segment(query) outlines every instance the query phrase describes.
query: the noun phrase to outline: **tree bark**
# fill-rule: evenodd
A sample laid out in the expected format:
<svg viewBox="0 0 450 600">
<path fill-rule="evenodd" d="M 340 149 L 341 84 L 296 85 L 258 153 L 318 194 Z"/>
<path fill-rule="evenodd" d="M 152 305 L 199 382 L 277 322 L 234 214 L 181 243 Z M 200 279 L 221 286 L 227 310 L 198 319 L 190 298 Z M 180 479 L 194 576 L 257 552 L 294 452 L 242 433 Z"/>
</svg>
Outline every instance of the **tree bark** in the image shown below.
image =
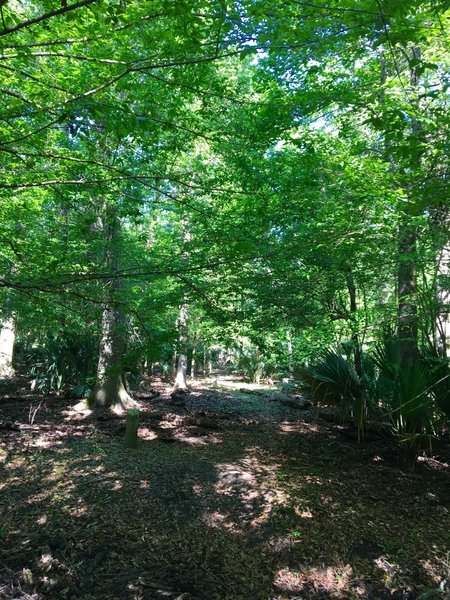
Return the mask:
<svg viewBox="0 0 450 600">
<path fill-rule="evenodd" d="M 187 373 L 187 333 L 188 317 L 187 308 L 184 303 L 180 308 L 177 324 L 179 333 L 178 338 L 178 351 L 176 364 L 177 368 L 173 390 L 174 391 L 181 389 L 187 390 L 188 388 L 186 377 Z"/>
<path fill-rule="evenodd" d="M 171 372 L 172 380 L 176 380 L 177 370 L 177 349 L 176 344 L 173 344 L 173 349 L 171 361 Z"/>
<path fill-rule="evenodd" d="M 415 225 L 411 222 L 414 215 L 414 208 L 411 200 L 401 215 L 397 240 L 397 256 L 398 260 L 397 279 L 397 303 L 398 307 L 397 320 L 397 335 L 400 347 L 402 365 L 415 364 L 419 356 L 418 347 L 418 326 L 416 296 L 417 292 L 416 269 L 416 257 L 417 231 Z M 379 97 L 381 106 L 385 106 L 386 61 L 383 51 L 380 56 L 381 70 L 381 77 Z M 389 145 L 385 142 L 385 149 L 390 165 L 390 173 L 396 173 L 399 169 L 389 151 Z M 413 91 L 417 88 L 419 81 L 417 72 L 413 67 L 410 77 L 411 90 Z M 420 127 L 416 119 L 412 119 L 412 132 L 418 132 Z M 412 58 L 420 58 L 420 51 L 415 47 L 412 51 Z"/>
<path fill-rule="evenodd" d="M 287 348 L 288 354 L 288 370 L 289 378 L 292 379 L 294 375 L 293 344 L 292 337 L 292 333 L 290 328 L 287 328 L 286 331 Z"/>
<path fill-rule="evenodd" d="M 211 349 L 208 349 L 207 356 L 207 373 L 209 377 L 211 377 L 213 372 L 212 354 Z"/>
<path fill-rule="evenodd" d="M 0 331 L 0 377 L 10 378 L 14 376 L 13 363 L 12 365 L 15 339 L 15 321 L 13 317 L 3 319 Z"/>
<path fill-rule="evenodd" d="M 112 306 L 108 305 L 103 309 L 102 320 L 102 334 L 100 342 L 99 357 L 97 372 L 97 381 L 92 396 L 93 403 L 103 407 L 109 407 L 118 406 L 125 407 L 129 406 L 132 401 L 125 387 L 123 377 L 121 362 L 124 346 L 123 340 L 125 335 L 124 318 L 121 310 Z"/>
<path fill-rule="evenodd" d="M 262 373 L 262 366 L 261 353 L 258 347 L 256 350 L 256 368 L 254 373 L 253 382 L 258 385 L 260 384 Z"/>
<path fill-rule="evenodd" d="M 173 391 L 179 390 L 181 389 L 186 390 L 188 389 L 186 377 L 187 371 L 187 356 L 184 354 L 180 354 L 178 357 L 177 366 L 177 370 L 174 387 L 173 386 Z"/>
<path fill-rule="evenodd" d="M 438 354 L 444 358 L 448 356 L 448 349 L 450 345 L 450 241 L 447 242 L 439 253 L 437 259 L 437 271 L 436 294 L 437 313 L 435 323 L 435 344 Z M 450 223 L 450 213 L 445 215 L 443 221 L 444 229 L 448 234 Z"/>
<path fill-rule="evenodd" d="M 346 281 L 349 294 L 350 304 L 350 325 L 353 348 L 355 370 L 359 378 L 362 376 L 362 359 L 361 346 L 358 333 L 358 326 L 356 318 L 357 308 L 356 288 L 351 270 L 346 273 Z"/>
<path fill-rule="evenodd" d="M 197 363 L 196 365 L 196 348 L 197 342 L 195 336 L 194 337 L 192 341 L 192 345 L 191 366 L 191 370 L 190 368 L 191 374 L 190 372 L 191 379 L 195 379 Z"/>
<path fill-rule="evenodd" d="M 402 365 L 414 365 L 419 358 L 418 341 L 417 289 L 416 259 L 417 247 L 417 229 L 412 219 L 416 216 L 412 201 L 405 209 L 400 222 L 398 233 L 398 333 Z M 419 78 L 416 68 L 412 68 L 410 77 L 411 89 L 415 92 L 419 84 Z M 414 117 L 412 123 L 412 133 L 417 135 L 420 131 L 420 125 Z M 417 60 L 421 57 L 419 48 L 412 48 L 412 58 Z M 412 166 L 418 167 L 420 161 L 415 159 Z"/>
<path fill-rule="evenodd" d="M 398 335 L 401 352 L 401 361 L 403 365 L 415 363 L 419 357 L 418 344 L 418 325 L 416 300 L 417 288 L 417 282 L 415 262 L 416 248 L 416 234 L 415 227 L 411 226 L 407 223 L 408 215 L 405 215 L 404 222 L 400 225 L 399 230 L 398 259 L 399 257 L 398 278 Z"/>
<path fill-rule="evenodd" d="M 119 277 L 114 277 L 107 282 L 105 304 L 103 309 L 101 327 L 102 331 L 99 350 L 99 357 L 97 371 L 97 381 L 91 397 L 91 404 L 103 407 L 120 407 L 125 408 L 130 406 L 133 402 L 124 385 L 123 372 L 121 361 L 125 346 L 126 326 L 125 318 L 117 296 L 121 285 Z M 120 222 L 114 208 L 110 217 L 110 222 L 106 224 L 108 243 L 105 262 L 113 274 L 117 272 L 119 267 L 119 254 Z"/>
</svg>

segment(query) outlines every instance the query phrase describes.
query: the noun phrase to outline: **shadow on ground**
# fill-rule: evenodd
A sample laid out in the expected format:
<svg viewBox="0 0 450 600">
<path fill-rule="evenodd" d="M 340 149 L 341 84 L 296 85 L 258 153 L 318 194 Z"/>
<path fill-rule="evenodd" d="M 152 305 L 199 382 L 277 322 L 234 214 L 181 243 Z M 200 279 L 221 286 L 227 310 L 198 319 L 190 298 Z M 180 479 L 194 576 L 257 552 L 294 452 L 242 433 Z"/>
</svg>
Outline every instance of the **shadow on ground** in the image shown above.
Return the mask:
<svg viewBox="0 0 450 600">
<path fill-rule="evenodd" d="M 123 418 L 72 411 L 64 399 L 45 399 L 30 429 L 2 431 L 1 455 L 0 598 L 158 599 L 261 600 L 293 598 L 312 599 L 321 598 L 412 599 L 435 586 L 447 575 L 446 551 L 448 544 L 449 519 L 447 490 L 448 472 L 444 465 L 424 464 L 417 474 L 404 475 L 381 457 L 377 444 L 358 446 L 321 421 L 315 422 L 307 415 L 268 407 L 259 399 L 262 410 L 238 412 L 236 395 L 227 407 L 226 392 L 200 390 L 182 407 L 173 407 L 165 395 L 143 402 L 139 448 L 131 451 L 123 445 Z M 1 404 L 1 422 L 26 422 L 31 402 L 14 399 Z M 246 407 L 252 400 L 240 397 Z"/>
</svg>

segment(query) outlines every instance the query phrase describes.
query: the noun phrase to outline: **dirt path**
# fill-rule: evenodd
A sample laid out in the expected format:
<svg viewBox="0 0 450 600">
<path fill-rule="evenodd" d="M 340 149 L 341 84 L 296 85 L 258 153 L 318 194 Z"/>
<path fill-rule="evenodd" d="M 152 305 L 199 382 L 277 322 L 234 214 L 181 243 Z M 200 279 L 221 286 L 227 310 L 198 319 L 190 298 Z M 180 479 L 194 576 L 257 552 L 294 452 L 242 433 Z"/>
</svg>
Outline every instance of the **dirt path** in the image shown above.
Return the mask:
<svg viewBox="0 0 450 600">
<path fill-rule="evenodd" d="M 0 405 L 0 518 L 0 598 L 137 599 L 279 600 L 289 598 L 318 599 L 322 598 L 413 599 L 448 576 L 449 519 L 448 466 L 441 460 L 422 461 L 414 475 L 403 475 L 389 460 L 389 456 L 376 441 L 360 446 L 341 435 L 334 425 L 315 419 L 310 411 L 298 411 L 282 405 L 273 391 L 258 390 L 258 394 L 220 387 L 214 389 L 197 387 L 182 406 L 171 406 L 166 390 L 160 385 L 156 399 L 145 389 L 135 393 L 141 403 L 140 447 L 132 452 L 123 445 L 124 418 L 73 409 L 74 402 L 56 398 L 43 399 L 32 427 L 19 430 L 13 424 L 29 422 L 29 406 L 38 406 L 41 398 L 3 399 Z"/>
</svg>

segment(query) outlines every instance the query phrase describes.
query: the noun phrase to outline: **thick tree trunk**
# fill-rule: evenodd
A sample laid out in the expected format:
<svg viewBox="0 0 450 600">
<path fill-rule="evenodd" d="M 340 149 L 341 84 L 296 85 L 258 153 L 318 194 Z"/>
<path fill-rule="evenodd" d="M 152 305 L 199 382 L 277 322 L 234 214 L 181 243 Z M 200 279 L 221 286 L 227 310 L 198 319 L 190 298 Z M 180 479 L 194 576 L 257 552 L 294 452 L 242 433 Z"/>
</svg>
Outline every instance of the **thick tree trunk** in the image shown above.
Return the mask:
<svg viewBox="0 0 450 600">
<path fill-rule="evenodd" d="M 105 305 L 103 309 L 101 327 L 102 331 L 99 350 L 99 358 L 97 370 L 97 381 L 91 397 L 91 404 L 103 407 L 129 407 L 133 402 L 124 385 L 123 372 L 121 361 L 125 346 L 126 332 L 126 324 L 123 312 L 117 298 L 120 287 L 120 278 L 116 276 L 107 282 Z M 119 218 L 113 208 L 113 213 L 110 217 L 110 221 L 106 226 L 108 238 L 108 247 L 105 261 L 108 267 L 113 274 L 119 270 L 119 261 L 120 223 Z"/>
<path fill-rule="evenodd" d="M 417 230 L 413 222 L 414 212 L 413 204 L 410 204 L 401 216 L 401 220 L 398 231 L 398 247 L 397 294 L 398 309 L 397 322 L 397 335 L 400 343 L 402 365 L 414 364 L 419 357 L 418 346 L 418 328 L 417 309 L 416 256 Z M 383 51 L 380 56 L 381 66 L 380 102 L 383 107 L 385 103 L 386 63 Z M 385 149 L 390 165 L 390 172 L 394 173 L 399 169 L 389 151 L 389 144 L 385 142 Z M 410 82 L 412 91 L 417 90 L 419 79 L 417 71 L 414 67 L 411 71 Z M 413 132 L 417 133 L 420 129 L 420 125 L 414 117 L 411 123 Z M 411 59 L 420 59 L 420 52 L 417 48 L 413 48 Z M 410 167 L 417 167 L 419 164 L 411 164 Z"/>
<path fill-rule="evenodd" d="M 99 357 L 97 372 L 97 381 L 92 396 L 93 403 L 103 407 L 112 407 L 116 406 L 127 407 L 133 402 L 124 385 L 121 361 L 123 350 L 123 343 L 125 332 L 124 319 L 120 309 L 109 306 L 106 306 L 103 311 L 102 320 L 102 334 L 100 342 Z"/>
<path fill-rule="evenodd" d="M 13 317 L 10 317 L 3 320 L 0 331 L 0 377 L 6 377 L 6 378 L 14 376 L 14 371 L 12 363 L 15 339 L 15 322 Z"/>
</svg>

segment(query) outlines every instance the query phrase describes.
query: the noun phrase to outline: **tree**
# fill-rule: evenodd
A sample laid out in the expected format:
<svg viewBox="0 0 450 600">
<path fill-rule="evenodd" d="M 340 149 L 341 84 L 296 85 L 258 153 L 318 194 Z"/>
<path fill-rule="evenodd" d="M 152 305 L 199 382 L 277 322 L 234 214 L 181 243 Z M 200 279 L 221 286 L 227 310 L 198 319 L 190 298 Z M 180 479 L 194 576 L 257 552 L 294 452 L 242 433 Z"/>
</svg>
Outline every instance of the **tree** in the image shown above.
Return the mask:
<svg viewBox="0 0 450 600">
<path fill-rule="evenodd" d="M 106 211 L 104 223 L 104 229 L 107 241 L 107 252 L 105 258 L 105 266 L 112 275 L 112 279 L 107 282 L 106 287 L 101 325 L 101 335 L 97 373 L 97 380 L 92 394 L 91 403 L 106 407 L 115 406 L 127 407 L 131 404 L 131 399 L 124 385 L 123 372 L 123 356 L 125 348 L 126 332 L 126 321 L 119 295 L 121 283 L 120 277 L 116 275 L 120 270 L 120 221 L 115 207 Z"/>
<path fill-rule="evenodd" d="M 13 317 L 3 319 L 0 331 L 0 377 L 10 377 L 14 374 L 13 361 L 13 356 L 15 337 L 15 322 Z"/>
</svg>

